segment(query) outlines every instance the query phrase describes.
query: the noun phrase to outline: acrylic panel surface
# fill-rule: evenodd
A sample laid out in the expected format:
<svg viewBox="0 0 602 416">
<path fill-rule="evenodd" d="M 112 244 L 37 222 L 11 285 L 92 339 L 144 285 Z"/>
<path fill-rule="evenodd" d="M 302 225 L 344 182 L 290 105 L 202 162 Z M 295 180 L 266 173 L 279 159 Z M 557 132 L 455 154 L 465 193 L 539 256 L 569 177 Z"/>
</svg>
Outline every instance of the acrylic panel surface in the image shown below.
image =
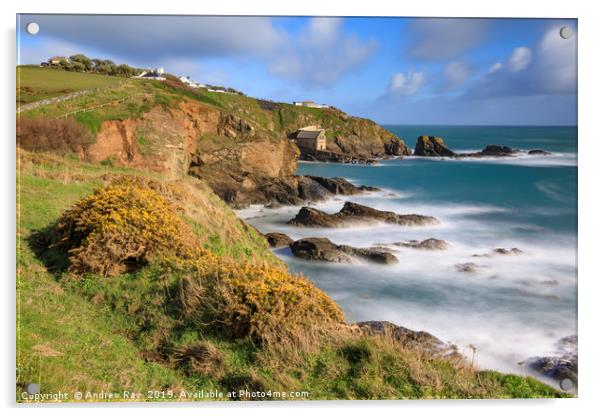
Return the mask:
<svg viewBox="0 0 602 416">
<path fill-rule="evenodd" d="M 18 402 L 392 399 L 569 397 L 577 395 L 577 21 L 573 19 L 514 19 L 69 15 L 17 15 L 17 377 L 16 395 Z"/>
</svg>

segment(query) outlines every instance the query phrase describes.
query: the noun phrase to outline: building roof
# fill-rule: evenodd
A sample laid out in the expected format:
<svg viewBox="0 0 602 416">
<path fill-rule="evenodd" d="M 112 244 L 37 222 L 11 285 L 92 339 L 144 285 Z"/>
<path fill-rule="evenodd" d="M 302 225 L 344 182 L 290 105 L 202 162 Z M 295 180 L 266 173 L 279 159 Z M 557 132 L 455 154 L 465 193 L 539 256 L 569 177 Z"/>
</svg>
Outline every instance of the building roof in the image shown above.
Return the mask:
<svg viewBox="0 0 602 416">
<path fill-rule="evenodd" d="M 298 140 L 299 139 L 315 139 L 319 137 L 323 130 L 300 130 L 297 135 Z"/>
</svg>

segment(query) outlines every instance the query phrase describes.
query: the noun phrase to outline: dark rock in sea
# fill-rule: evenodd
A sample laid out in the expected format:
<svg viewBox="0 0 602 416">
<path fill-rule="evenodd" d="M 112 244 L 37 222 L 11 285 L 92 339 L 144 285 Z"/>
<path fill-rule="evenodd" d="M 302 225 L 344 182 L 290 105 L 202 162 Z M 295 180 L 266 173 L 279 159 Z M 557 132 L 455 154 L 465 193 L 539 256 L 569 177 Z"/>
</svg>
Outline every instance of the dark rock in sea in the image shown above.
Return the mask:
<svg viewBox="0 0 602 416">
<path fill-rule="evenodd" d="M 379 189 L 375 187 L 369 186 L 356 186 L 351 183 L 345 179 L 339 177 L 329 178 L 314 176 L 307 176 L 325 188 L 330 192 L 336 195 L 353 195 L 364 192 L 369 191 L 378 191 Z"/>
<path fill-rule="evenodd" d="M 549 155 L 553 154 L 551 152 L 539 149 L 532 149 L 534 150 L 529 150 L 528 153 L 530 155 Z"/>
<path fill-rule="evenodd" d="M 392 264 L 397 263 L 397 258 L 389 252 L 382 250 L 370 248 L 357 248 L 345 245 L 339 245 L 335 244 L 326 238 L 306 238 L 295 241 L 290 245 L 291 250 L 295 256 L 304 259 L 340 263 L 351 263 L 357 258 L 375 263 L 386 264 Z"/>
<path fill-rule="evenodd" d="M 393 138 L 388 141 L 384 143 L 385 152 L 390 155 L 399 156 L 403 156 L 409 154 L 410 150 L 403 141 L 395 138 Z"/>
<path fill-rule="evenodd" d="M 468 157 L 472 158 L 487 157 L 508 157 L 515 156 L 519 151 L 511 148 L 507 146 L 495 145 L 487 145 L 484 149 L 478 152 L 472 153 L 462 153 L 455 155 L 460 158 Z"/>
<path fill-rule="evenodd" d="M 264 235 L 270 247 L 275 248 L 279 248 L 288 246 L 294 242 L 287 234 L 276 232 L 268 233 Z"/>
<path fill-rule="evenodd" d="M 518 255 L 523 254 L 523 251 L 515 247 L 510 249 L 502 248 L 495 248 L 492 252 L 493 254 L 502 255 Z"/>
<path fill-rule="evenodd" d="M 301 199 L 311 201 L 321 201 L 326 199 L 333 194 L 330 192 L 319 183 L 310 177 L 306 176 L 299 176 L 297 181 L 298 185 L 298 194 Z"/>
<path fill-rule="evenodd" d="M 476 273 L 478 268 L 481 267 L 475 263 L 471 262 L 467 262 L 469 263 L 459 263 L 455 265 L 456 270 L 460 272 L 467 273 Z"/>
<path fill-rule="evenodd" d="M 456 345 L 445 342 L 425 331 L 415 331 L 392 323 L 387 321 L 367 321 L 355 323 L 363 332 L 373 335 L 387 335 L 392 337 L 406 348 L 418 349 L 429 354 L 440 357 L 455 358 L 459 359 L 463 358 Z"/>
<path fill-rule="evenodd" d="M 486 156 L 507 156 L 515 154 L 517 151 L 507 146 L 493 145 L 487 145 L 480 153 L 481 155 Z"/>
<path fill-rule="evenodd" d="M 432 238 L 421 241 L 415 240 L 410 240 L 402 242 L 396 242 L 392 245 L 403 247 L 425 250 L 446 250 L 448 247 L 448 243 L 443 240 Z"/>
<path fill-rule="evenodd" d="M 388 211 L 382 211 L 348 201 L 338 213 L 331 214 L 312 208 L 306 207 L 302 207 L 295 218 L 291 219 L 288 224 L 300 226 L 315 227 L 342 227 L 356 224 L 380 222 L 405 226 L 416 226 L 438 224 L 438 220 L 433 217 L 414 214 L 398 214 Z"/>
<path fill-rule="evenodd" d="M 559 382 L 565 379 L 571 380 L 576 387 L 578 383 L 578 364 L 577 341 L 577 335 L 561 338 L 557 343 L 557 355 L 552 356 L 534 357 L 518 364 L 525 365 L 532 370 Z"/>
<path fill-rule="evenodd" d="M 456 155 L 456 153 L 449 149 L 442 138 L 433 136 L 418 136 L 414 152 L 414 155 L 417 156 L 451 157 Z"/>
<path fill-rule="evenodd" d="M 518 248 L 514 247 L 509 249 L 505 248 L 496 248 L 491 251 L 491 253 L 479 254 L 475 254 L 471 257 L 477 257 L 489 258 L 493 256 L 494 255 L 505 255 L 503 256 L 512 255 L 519 255 L 524 254 L 524 252 Z"/>
</svg>

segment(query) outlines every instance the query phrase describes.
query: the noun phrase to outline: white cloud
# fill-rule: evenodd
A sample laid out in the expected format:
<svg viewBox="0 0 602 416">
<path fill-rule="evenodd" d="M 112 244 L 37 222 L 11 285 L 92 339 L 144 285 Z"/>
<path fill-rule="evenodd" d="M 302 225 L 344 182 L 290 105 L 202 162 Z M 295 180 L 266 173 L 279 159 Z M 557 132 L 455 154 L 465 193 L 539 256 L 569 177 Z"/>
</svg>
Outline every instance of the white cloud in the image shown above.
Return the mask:
<svg viewBox="0 0 602 416">
<path fill-rule="evenodd" d="M 342 20 L 338 18 L 324 18 L 320 17 L 310 19 L 308 25 L 302 29 L 298 39 L 290 39 L 286 49 L 274 56 L 269 67 L 270 72 L 275 75 L 295 80 L 310 86 L 325 86 L 333 84 L 343 75 L 355 69 L 369 58 L 377 47 L 376 43 L 372 41 L 364 42 L 352 34 L 345 34 L 342 27 Z"/>
<path fill-rule="evenodd" d="M 502 62 L 497 61 L 499 62 L 494 63 L 487 71 L 489 74 L 494 73 L 502 69 L 504 66 L 502 63 Z"/>
<path fill-rule="evenodd" d="M 489 22 L 485 19 L 465 19 L 435 18 L 417 18 L 410 23 L 409 27 L 411 38 L 411 47 L 408 52 L 411 57 L 419 59 L 430 60 L 444 60 L 454 58 L 466 51 L 480 44 L 486 38 L 489 26 Z"/>
<path fill-rule="evenodd" d="M 513 52 L 509 59 L 508 64 L 510 70 L 515 72 L 524 70 L 530 64 L 532 57 L 532 53 L 530 48 L 526 47 L 517 47 Z"/>
<path fill-rule="evenodd" d="M 394 73 L 391 78 L 388 90 L 389 94 L 393 96 L 407 96 L 415 94 L 425 82 L 425 73 L 411 70 L 407 74 L 401 73 L 403 72 Z"/>
<path fill-rule="evenodd" d="M 342 19 L 338 18 L 318 17 L 310 19 L 308 26 L 302 31 L 300 42 L 305 46 L 314 47 L 329 47 L 336 43 L 340 33 L 342 23 Z"/>
<path fill-rule="evenodd" d="M 463 85 L 470 75 L 470 67 L 466 62 L 462 61 L 452 61 L 445 66 L 443 70 L 443 89 L 449 90 L 457 88 Z"/>
<path fill-rule="evenodd" d="M 185 58 L 192 59 L 240 54 L 252 54 L 265 56 L 273 53 L 286 44 L 288 40 L 286 32 L 275 27 L 271 19 L 266 17 L 246 17 L 232 16 L 228 17 L 198 16 L 165 16 L 142 15 L 138 16 L 116 15 L 109 16 L 87 15 L 24 15 L 23 20 L 32 19 L 39 23 L 41 29 L 38 37 L 60 39 L 106 53 L 128 62 L 140 62 L 153 67 L 155 62 L 165 58 Z"/>
<path fill-rule="evenodd" d="M 540 41 L 531 47 L 519 47 L 514 50 L 506 62 L 498 62 L 489 69 L 470 92 L 470 95 L 481 97 L 500 97 L 569 94 L 575 95 L 577 91 L 577 71 L 576 60 L 577 48 L 576 31 L 573 27 L 574 36 L 569 39 L 564 39 L 559 35 L 560 27 L 570 23 L 562 22 L 549 28 L 543 35 Z"/>
</svg>

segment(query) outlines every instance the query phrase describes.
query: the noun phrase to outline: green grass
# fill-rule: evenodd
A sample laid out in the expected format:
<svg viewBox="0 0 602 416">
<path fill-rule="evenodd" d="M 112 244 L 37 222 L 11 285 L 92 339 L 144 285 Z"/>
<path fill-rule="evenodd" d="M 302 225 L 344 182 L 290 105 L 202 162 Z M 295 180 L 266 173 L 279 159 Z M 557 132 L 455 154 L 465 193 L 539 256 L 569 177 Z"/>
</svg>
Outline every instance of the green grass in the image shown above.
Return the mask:
<svg viewBox="0 0 602 416">
<path fill-rule="evenodd" d="M 112 86 L 124 81 L 124 78 L 95 74 L 90 74 L 66 71 L 60 69 L 37 67 L 39 66 L 17 66 L 17 102 L 22 104 L 38 101 L 44 99 L 63 95 L 77 91 Z"/>
</svg>

